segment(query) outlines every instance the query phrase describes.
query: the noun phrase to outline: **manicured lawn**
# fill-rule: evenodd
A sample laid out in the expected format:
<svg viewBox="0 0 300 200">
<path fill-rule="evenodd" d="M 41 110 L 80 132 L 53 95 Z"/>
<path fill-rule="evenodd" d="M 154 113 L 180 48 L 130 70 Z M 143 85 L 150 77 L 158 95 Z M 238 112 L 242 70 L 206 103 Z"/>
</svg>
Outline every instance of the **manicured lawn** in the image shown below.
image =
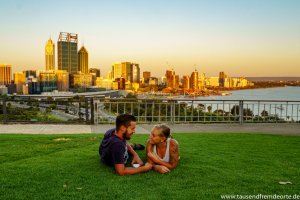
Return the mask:
<svg viewBox="0 0 300 200">
<path fill-rule="evenodd" d="M 168 174 L 159 174 L 153 171 L 147 173 L 124 177 L 117 176 L 112 169 L 100 164 L 98 154 L 99 142 L 103 136 L 98 134 L 64 135 L 0 135 L 0 199 L 121 199 L 220 199 L 220 194 L 249 194 L 253 195 L 260 194 L 299 194 L 300 188 L 300 137 L 248 134 L 188 134 L 173 134 L 180 144 L 181 160 L 179 166 Z M 144 144 L 148 135 L 135 135 L 131 142 Z M 279 181 L 289 181 L 293 184 L 279 185 Z M 139 151 L 141 158 L 145 160 L 145 151 Z M 70 140 L 54 140 L 58 138 L 64 138 Z"/>
</svg>

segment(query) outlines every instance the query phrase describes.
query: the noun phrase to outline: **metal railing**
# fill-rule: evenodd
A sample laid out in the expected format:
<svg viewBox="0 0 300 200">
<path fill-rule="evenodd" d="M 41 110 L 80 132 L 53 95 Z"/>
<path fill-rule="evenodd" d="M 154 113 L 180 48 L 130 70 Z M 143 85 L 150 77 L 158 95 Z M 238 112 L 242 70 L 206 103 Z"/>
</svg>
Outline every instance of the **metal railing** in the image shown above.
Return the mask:
<svg viewBox="0 0 300 200">
<path fill-rule="evenodd" d="M 116 115 L 124 113 L 133 114 L 139 123 L 241 123 L 300 123 L 300 101 L 248 100 L 209 100 L 187 99 L 142 99 L 110 98 L 110 99 L 91 97 L 87 98 L 69 99 L 50 99 L 46 100 L 28 99 L 23 99 L 19 100 L 13 99 L 0 99 L 0 121 L 3 123 L 14 123 L 18 122 L 33 123 L 65 123 L 94 124 L 115 123 Z"/>
<path fill-rule="evenodd" d="M 48 100 L 42 99 L 10 99 L 5 98 L 0 100 L 0 122 L 5 123 L 45 123 L 76 124 L 94 124 L 94 107 L 93 98 L 81 98 L 75 99 L 71 98 L 65 99 L 57 99 L 49 98 Z"/>
<path fill-rule="evenodd" d="M 184 99 L 118 99 L 95 99 L 95 124 L 110 123 L 114 123 L 117 115 L 123 113 L 133 114 L 139 123 L 241 123 L 294 123 L 300 123 L 300 101 L 282 101 L 266 100 L 262 101 L 258 100 L 206 100 Z"/>
</svg>

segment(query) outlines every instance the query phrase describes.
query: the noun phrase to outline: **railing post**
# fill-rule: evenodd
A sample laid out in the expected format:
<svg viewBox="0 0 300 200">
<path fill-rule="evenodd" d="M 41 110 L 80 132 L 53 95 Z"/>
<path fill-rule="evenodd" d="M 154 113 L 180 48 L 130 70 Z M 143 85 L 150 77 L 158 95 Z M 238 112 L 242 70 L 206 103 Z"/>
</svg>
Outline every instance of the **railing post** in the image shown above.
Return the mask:
<svg viewBox="0 0 300 200">
<path fill-rule="evenodd" d="M 4 99 L 2 100 L 3 106 L 3 123 L 7 123 L 7 114 L 6 103 L 6 99 Z"/>
<path fill-rule="evenodd" d="M 175 114 L 176 116 L 175 106 L 175 102 L 176 101 L 172 100 L 171 108 L 172 118 L 171 119 L 173 124 L 175 124 L 176 118 Z"/>
<path fill-rule="evenodd" d="M 239 124 L 243 124 L 243 113 L 244 115 L 243 110 L 244 110 L 243 107 L 243 100 L 240 100 L 239 103 Z"/>
<path fill-rule="evenodd" d="M 90 120 L 91 124 L 94 124 L 95 123 L 94 114 L 94 110 L 95 112 L 94 108 L 95 110 L 94 105 L 94 98 L 91 98 L 90 101 L 90 105 L 91 115 L 91 119 Z"/>
<path fill-rule="evenodd" d="M 88 98 L 85 98 L 85 113 L 86 119 L 86 123 L 88 123 L 89 119 L 88 105 Z"/>
</svg>

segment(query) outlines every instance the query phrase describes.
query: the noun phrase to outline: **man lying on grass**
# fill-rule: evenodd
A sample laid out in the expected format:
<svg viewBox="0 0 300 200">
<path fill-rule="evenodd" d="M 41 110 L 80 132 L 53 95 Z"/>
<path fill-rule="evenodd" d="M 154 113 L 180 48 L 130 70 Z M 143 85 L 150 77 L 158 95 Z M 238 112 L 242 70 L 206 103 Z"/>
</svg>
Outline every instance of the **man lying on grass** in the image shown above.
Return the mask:
<svg viewBox="0 0 300 200">
<path fill-rule="evenodd" d="M 170 132 L 170 128 L 168 126 L 164 125 L 156 125 L 152 130 L 150 136 L 150 137 L 147 143 L 146 151 L 147 157 L 147 161 L 152 164 L 153 164 L 153 169 L 158 172 L 161 173 L 166 173 L 175 168 L 177 165 L 180 158 L 179 155 L 179 149 L 178 144 L 176 140 L 171 138 Z"/>
<path fill-rule="evenodd" d="M 136 124 L 136 119 L 134 116 L 126 114 L 120 114 L 116 119 L 116 128 L 111 129 L 106 132 L 102 141 L 99 148 L 99 152 L 101 159 L 103 163 L 110 166 L 114 166 L 117 174 L 122 175 L 126 175 L 139 173 L 148 171 L 152 169 L 152 164 L 147 163 L 143 166 L 143 162 L 138 155 L 133 149 L 127 142 L 127 140 L 130 140 L 132 136 L 135 132 Z M 137 168 L 129 167 L 125 166 L 129 157 L 129 153 L 133 158 L 131 164 Z"/>
</svg>

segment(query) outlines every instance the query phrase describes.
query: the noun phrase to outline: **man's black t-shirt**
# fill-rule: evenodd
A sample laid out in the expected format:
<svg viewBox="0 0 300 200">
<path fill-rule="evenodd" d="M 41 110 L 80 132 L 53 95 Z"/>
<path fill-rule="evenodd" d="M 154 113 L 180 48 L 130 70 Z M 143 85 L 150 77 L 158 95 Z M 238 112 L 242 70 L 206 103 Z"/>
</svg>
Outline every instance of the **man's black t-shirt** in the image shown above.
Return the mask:
<svg viewBox="0 0 300 200">
<path fill-rule="evenodd" d="M 114 164 L 124 164 L 127 162 L 128 156 L 126 141 L 127 140 L 122 140 L 118 137 L 115 134 L 115 128 L 111 129 L 106 132 L 102 141 L 99 148 L 99 152 L 101 159 L 102 162 L 110 166 L 114 166 Z"/>
</svg>

